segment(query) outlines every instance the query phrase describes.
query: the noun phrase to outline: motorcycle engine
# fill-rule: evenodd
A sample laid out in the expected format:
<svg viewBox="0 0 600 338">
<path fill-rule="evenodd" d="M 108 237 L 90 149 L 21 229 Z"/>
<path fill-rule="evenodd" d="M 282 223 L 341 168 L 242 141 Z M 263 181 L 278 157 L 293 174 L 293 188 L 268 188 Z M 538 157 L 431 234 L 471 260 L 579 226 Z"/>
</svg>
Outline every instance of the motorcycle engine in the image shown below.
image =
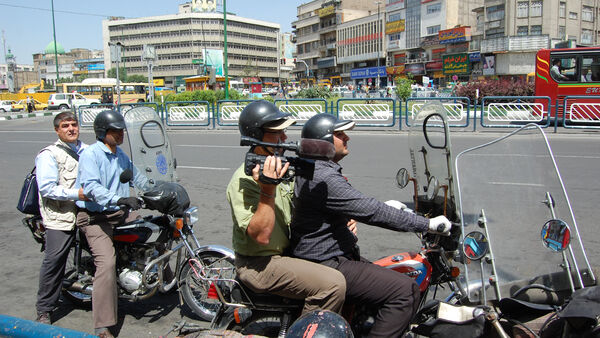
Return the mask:
<svg viewBox="0 0 600 338">
<path fill-rule="evenodd" d="M 131 270 L 127 268 L 124 268 L 119 275 L 119 283 L 123 288 L 129 292 L 136 291 L 142 287 L 142 274 L 138 271 Z"/>
</svg>

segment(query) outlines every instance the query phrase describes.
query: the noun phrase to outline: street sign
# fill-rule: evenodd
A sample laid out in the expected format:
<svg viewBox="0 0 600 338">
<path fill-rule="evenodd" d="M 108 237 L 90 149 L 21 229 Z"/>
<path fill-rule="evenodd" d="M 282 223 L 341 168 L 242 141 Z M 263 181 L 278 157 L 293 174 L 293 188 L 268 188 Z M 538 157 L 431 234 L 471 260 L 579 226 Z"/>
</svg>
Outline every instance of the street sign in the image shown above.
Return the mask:
<svg viewBox="0 0 600 338">
<path fill-rule="evenodd" d="M 204 60 L 202 59 L 192 59 L 192 64 L 203 64 L 204 62 Z"/>
</svg>

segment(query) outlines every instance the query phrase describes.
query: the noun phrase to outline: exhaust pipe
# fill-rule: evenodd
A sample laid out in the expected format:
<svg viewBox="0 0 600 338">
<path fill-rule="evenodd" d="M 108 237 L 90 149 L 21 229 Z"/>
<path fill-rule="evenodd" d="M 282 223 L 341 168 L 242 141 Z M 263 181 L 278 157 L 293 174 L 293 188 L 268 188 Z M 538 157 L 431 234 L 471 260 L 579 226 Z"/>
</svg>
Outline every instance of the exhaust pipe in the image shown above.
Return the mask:
<svg viewBox="0 0 600 338">
<path fill-rule="evenodd" d="M 92 285 L 84 284 L 80 282 L 73 282 L 75 283 L 64 285 L 64 286 L 67 290 L 71 291 L 78 292 L 88 295 L 92 295 L 93 287 Z"/>
</svg>

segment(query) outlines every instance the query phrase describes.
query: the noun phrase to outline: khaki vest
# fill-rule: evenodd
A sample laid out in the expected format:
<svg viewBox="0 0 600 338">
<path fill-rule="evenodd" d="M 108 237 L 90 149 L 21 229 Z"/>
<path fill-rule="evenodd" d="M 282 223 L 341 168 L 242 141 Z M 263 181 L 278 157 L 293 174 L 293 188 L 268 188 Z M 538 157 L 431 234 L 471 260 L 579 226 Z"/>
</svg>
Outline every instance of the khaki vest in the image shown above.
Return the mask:
<svg viewBox="0 0 600 338">
<path fill-rule="evenodd" d="M 76 209 L 75 201 L 64 200 L 64 201 L 45 198 L 40 196 L 40 209 L 43 220 L 44 226 L 49 229 L 65 231 L 69 231 L 74 229 L 76 218 Z M 45 148 L 40 151 L 50 151 L 57 163 L 58 169 L 58 185 L 63 186 L 69 189 L 73 187 L 77 178 L 78 168 L 78 162 L 64 150 L 55 145 L 60 143 L 67 147 L 69 146 L 59 139 L 56 143 Z"/>
</svg>

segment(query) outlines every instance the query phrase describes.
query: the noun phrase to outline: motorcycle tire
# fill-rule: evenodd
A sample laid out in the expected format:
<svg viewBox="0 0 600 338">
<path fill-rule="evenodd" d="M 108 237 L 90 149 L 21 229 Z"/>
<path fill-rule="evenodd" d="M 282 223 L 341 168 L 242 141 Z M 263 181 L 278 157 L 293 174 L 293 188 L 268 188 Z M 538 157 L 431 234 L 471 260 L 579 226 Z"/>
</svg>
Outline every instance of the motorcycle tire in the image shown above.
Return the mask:
<svg viewBox="0 0 600 338">
<path fill-rule="evenodd" d="M 179 290 L 183 298 L 185 307 L 198 317 L 209 322 L 214 318 L 216 311 L 221 305 L 219 299 L 208 299 L 208 293 L 210 284 L 196 275 L 197 269 L 192 269 L 193 259 L 189 259 L 181 268 L 179 283 Z M 232 259 L 219 252 L 213 251 L 206 251 L 198 254 L 199 258 L 205 266 L 209 268 L 209 277 L 213 277 L 220 273 L 219 278 L 232 280 L 235 279 L 235 266 Z"/>
<path fill-rule="evenodd" d="M 91 285 L 93 277 L 95 273 L 95 267 L 93 257 L 89 249 L 82 249 L 81 254 L 79 271 L 76 271 L 75 262 L 76 247 L 72 247 L 70 250 L 65 269 L 63 287 L 62 291 L 64 296 L 68 299 L 75 305 L 79 307 L 91 307 L 92 295 L 70 289 L 64 286 L 86 279 L 86 283 Z"/>
<path fill-rule="evenodd" d="M 254 335 L 268 337 L 278 337 L 281 326 L 281 317 L 271 314 L 266 315 L 264 314 L 253 315 L 253 316 L 248 323 L 238 331 L 244 335 Z"/>
</svg>

